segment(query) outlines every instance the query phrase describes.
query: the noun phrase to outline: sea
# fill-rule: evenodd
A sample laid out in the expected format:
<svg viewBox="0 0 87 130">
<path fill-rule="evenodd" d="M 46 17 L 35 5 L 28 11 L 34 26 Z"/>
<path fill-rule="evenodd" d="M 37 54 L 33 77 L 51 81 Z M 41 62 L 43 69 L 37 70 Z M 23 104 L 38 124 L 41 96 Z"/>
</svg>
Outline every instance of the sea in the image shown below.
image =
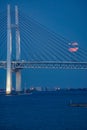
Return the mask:
<svg viewBox="0 0 87 130">
<path fill-rule="evenodd" d="M 70 106 L 70 103 L 87 103 L 87 91 L 73 91 L 59 90 L 61 91 L 47 92 L 34 92 L 29 94 L 21 95 L 0 95 L 0 130 L 87 130 L 87 107 L 80 107 Z"/>
</svg>

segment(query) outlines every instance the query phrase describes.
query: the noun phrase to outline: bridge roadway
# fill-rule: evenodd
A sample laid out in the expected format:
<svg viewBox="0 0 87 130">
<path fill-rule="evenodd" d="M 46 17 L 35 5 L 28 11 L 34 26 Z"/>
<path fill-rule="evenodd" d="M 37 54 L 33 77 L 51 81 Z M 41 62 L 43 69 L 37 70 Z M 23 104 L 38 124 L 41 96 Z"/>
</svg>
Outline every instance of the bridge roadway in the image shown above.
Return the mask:
<svg viewBox="0 0 87 130">
<path fill-rule="evenodd" d="M 16 71 L 18 69 L 33 68 L 53 68 L 56 69 L 54 68 L 61 69 L 87 69 L 87 62 L 66 62 L 62 61 L 64 62 L 60 61 L 62 62 L 52 61 L 25 61 L 21 60 L 23 61 L 13 61 L 11 62 L 11 66 L 12 70 Z M 7 62 L 5 61 L 0 61 L 0 68 L 2 68 L 6 69 L 7 67 Z"/>
</svg>

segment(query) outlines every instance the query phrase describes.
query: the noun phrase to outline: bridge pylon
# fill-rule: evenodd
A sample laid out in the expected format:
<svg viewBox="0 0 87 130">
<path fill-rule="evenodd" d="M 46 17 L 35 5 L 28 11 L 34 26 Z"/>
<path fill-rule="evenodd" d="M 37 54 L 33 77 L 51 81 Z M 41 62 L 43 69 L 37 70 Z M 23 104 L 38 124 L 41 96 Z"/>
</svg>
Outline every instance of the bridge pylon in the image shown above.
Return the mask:
<svg viewBox="0 0 87 130">
<path fill-rule="evenodd" d="M 16 31 L 16 61 L 20 61 L 20 35 L 19 26 L 18 13 L 18 8 L 19 7 L 15 6 L 15 17 Z M 20 69 L 17 69 L 16 72 L 16 91 L 21 91 L 21 73 Z"/>
<path fill-rule="evenodd" d="M 16 38 L 15 36 L 16 40 L 15 38 L 16 44 L 16 61 L 20 61 L 20 36 L 19 27 L 18 22 L 19 24 L 18 17 L 18 8 L 19 7 L 15 6 L 15 24 L 11 24 L 11 18 L 10 5 L 8 5 L 7 8 L 7 69 L 6 84 L 6 94 L 10 94 L 12 89 L 12 65 L 11 67 L 12 59 L 12 28 L 15 28 L 16 32 L 15 30 L 16 34 Z M 16 73 L 16 91 L 21 91 L 21 71 L 19 68 L 13 71 Z"/>
<path fill-rule="evenodd" d="M 11 93 L 12 85 L 12 75 L 11 66 L 11 62 L 12 48 L 12 39 L 11 26 L 11 18 L 10 14 L 11 16 L 10 11 L 10 5 L 8 5 L 7 8 L 7 71 L 6 84 L 6 93 L 9 94 Z"/>
</svg>

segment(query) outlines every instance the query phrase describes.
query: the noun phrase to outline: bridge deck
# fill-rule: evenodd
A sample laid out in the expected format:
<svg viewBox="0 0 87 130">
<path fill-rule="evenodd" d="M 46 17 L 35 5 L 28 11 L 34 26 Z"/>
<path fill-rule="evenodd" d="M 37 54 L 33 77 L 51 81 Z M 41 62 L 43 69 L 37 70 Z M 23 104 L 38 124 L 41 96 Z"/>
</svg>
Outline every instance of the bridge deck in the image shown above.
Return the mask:
<svg viewBox="0 0 87 130">
<path fill-rule="evenodd" d="M 11 65 L 12 70 L 20 69 L 31 68 L 50 68 L 65 69 L 87 69 L 87 62 L 63 62 L 49 61 L 33 61 L 35 62 L 31 61 L 33 62 L 29 61 L 13 61 L 12 60 Z M 7 62 L 5 61 L 0 61 L 0 68 L 5 68 L 6 70 L 7 66 Z"/>
</svg>

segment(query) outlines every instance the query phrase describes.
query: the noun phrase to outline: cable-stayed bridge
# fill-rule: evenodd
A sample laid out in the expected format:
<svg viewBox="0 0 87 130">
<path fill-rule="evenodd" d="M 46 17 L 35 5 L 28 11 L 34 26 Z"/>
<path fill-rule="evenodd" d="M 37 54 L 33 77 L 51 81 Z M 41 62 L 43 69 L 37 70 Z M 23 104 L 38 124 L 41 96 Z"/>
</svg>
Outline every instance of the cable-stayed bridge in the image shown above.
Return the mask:
<svg viewBox="0 0 87 130">
<path fill-rule="evenodd" d="M 19 10 L 17 6 L 16 5 L 14 10 L 10 9 L 10 5 L 7 5 L 7 10 L 0 13 L 0 66 L 1 70 L 3 68 L 7 70 L 6 88 L 6 92 L 9 93 L 11 92 L 12 82 L 12 72 L 16 72 L 16 90 L 19 91 L 21 90 L 21 69 L 30 68 L 48 68 L 67 69 L 87 69 L 87 50 L 83 49 L 75 42 L 73 42 L 51 31 L 47 28 L 36 21 Z"/>
</svg>

